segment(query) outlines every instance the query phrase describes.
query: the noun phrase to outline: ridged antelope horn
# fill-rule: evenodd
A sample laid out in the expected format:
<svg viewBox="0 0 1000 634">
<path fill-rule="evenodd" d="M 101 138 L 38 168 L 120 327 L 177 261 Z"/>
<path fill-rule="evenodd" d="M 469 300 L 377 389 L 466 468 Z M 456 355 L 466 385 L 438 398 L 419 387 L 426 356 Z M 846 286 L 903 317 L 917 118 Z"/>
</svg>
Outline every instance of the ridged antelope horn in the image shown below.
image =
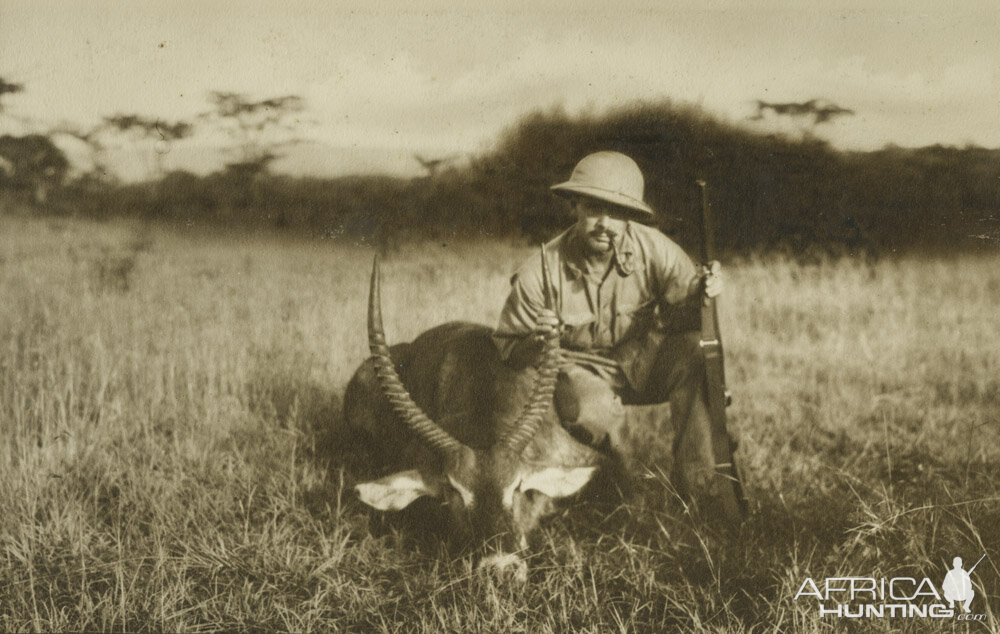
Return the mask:
<svg viewBox="0 0 1000 634">
<path fill-rule="evenodd" d="M 552 400 L 561 360 L 559 345 L 559 333 L 558 331 L 545 341 L 542 361 L 538 369 L 538 374 L 528 402 L 514 425 L 513 430 L 505 440 L 509 449 L 515 454 L 520 454 L 537 432 L 546 412 L 552 405 Z M 545 255 L 544 244 L 540 248 L 543 279 L 543 287 L 546 308 L 553 309 L 555 299 L 549 269 Z"/>
<path fill-rule="evenodd" d="M 368 313 L 368 328 L 369 346 L 376 369 L 377 379 L 382 392 L 390 403 L 393 410 L 403 423 L 436 449 L 445 455 L 451 455 L 464 449 L 464 445 L 427 416 L 414 401 L 403 384 L 394 366 L 385 337 L 381 311 L 379 259 L 375 255 L 371 277 Z"/>
</svg>

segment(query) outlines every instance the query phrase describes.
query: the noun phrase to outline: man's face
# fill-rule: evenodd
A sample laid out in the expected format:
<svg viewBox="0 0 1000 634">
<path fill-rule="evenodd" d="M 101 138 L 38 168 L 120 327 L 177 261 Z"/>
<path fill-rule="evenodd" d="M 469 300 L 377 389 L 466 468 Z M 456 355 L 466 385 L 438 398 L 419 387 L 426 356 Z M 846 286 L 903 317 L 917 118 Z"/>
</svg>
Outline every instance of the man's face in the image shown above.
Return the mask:
<svg viewBox="0 0 1000 634">
<path fill-rule="evenodd" d="M 577 217 L 577 229 L 584 242 L 588 251 L 593 255 L 605 254 L 612 248 L 612 238 L 619 239 L 625 229 L 627 220 L 620 207 L 596 199 L 584 197 L 579 197 L 574 200 L 573 207 Z"/>
</svg>

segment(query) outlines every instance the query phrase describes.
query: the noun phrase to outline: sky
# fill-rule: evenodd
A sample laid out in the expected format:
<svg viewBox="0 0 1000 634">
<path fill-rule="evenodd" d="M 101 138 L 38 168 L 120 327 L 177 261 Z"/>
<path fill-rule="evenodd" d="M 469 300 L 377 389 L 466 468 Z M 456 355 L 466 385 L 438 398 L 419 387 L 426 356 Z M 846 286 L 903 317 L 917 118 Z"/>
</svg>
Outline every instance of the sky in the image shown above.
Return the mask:
<svg viewBox="0 0 1000 634">
<path fill-rule="evenodd" d="M 288 94 L 301 95 L 307 106 L 298 136 L 341 150 L 354 167 L 419 169 L 411 153 L 438 156 L 486 152 L 504 131 L 530 111 L 560 107 L 571 113 L 598 112 L 639 101 L 664 99 L 698 105 L 721 118 L 757 129 L 800 134 L 806 129 L 842 149 L 869 150 L 892 144 L 907 147 L 935 144 L 1000 146 L 1000 1 L 968 0 L 950 3 L 922 0 L 682 0 L 643 3 L 626 0 L 478 3 L 447 0 L 392 2 L 213 0 L 4 0 L 0 5 L 0 78 L 24 84 L 24 93 L 6 96 L 0 130 L 25 132 L 64 123 L 85 127 L 118 112 L 172 120 L 189 119 L 211 107 L 206 97 L 212 90 L 240 92 L 259 99 Z M 753 122 L 754 101 L 785 102 L 822 98 L 856 112 L 822 125 L 772 116 Z M 186 142 L 194 148 L 221 141 L 203 138 Z"/>
</svg>

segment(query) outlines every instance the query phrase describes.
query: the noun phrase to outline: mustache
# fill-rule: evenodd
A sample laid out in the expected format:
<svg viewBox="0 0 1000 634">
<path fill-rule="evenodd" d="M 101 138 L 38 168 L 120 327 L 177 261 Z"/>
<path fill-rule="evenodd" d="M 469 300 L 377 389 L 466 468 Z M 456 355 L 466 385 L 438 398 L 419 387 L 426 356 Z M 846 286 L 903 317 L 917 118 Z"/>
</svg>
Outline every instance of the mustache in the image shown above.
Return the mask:
<svg viewBox="0 0 1000 634">
<path fill-rule="evenodd" d="M 599 228 L 601 229 L 595 229 L 589 232 L 588 236 L 595 238 L 599 238 L 604 236 L 608 237 L 612 242 L 618 235 L 618 233 L 610 229 Z"/>
</svg>

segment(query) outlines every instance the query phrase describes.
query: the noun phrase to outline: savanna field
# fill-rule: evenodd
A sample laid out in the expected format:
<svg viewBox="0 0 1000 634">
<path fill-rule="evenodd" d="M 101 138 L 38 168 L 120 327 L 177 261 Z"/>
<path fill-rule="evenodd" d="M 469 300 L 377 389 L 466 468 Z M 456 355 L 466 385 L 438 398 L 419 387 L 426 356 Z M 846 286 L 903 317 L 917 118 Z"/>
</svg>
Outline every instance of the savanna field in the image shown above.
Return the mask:
<svg viewBox="0 0 1000 634">
<path fill-rule="evenodd" d="M 348 378 L 367 353 L 364 318 L 372 249 L 342 242 L 64 219 L 0 215 L 0 631 L 187 631 L 852 632 L 998 631 L 1000 625 L 1000 254 L 825 260 L 805 265 L 777 256 L 725 261 L 726 289 L 720 303 L 733 424 L 740 436 L 753 513 L 738 532 L 716 531 L 693 522 L 674 499 L 667 479 L 671 431 L 660 427 L 635 443 L 642 479 L 636 496 L 613 503 L 573 499 L 535 535 L 527 585 L 479 575 L 464 545 L 409 516 L 385 518 L 364 508 L 354 497 L 350 453 L 340 432 L 340 399 Z M 507 291 L 507 275 L 534 249 L 510 244 L 429 243 L 405 246 L 383 258 L 383 307 L 390 341 L 408 340 L 431 325 L 459 318 L 493 325 Z M 815 597 L 793 598 L 807 577 L 929 578 L 938 589 L 955 555 L 968 566 L 987 553 L 974 574 L 976 622 L 928 618 L 820 619 Z"/>
</svg>

